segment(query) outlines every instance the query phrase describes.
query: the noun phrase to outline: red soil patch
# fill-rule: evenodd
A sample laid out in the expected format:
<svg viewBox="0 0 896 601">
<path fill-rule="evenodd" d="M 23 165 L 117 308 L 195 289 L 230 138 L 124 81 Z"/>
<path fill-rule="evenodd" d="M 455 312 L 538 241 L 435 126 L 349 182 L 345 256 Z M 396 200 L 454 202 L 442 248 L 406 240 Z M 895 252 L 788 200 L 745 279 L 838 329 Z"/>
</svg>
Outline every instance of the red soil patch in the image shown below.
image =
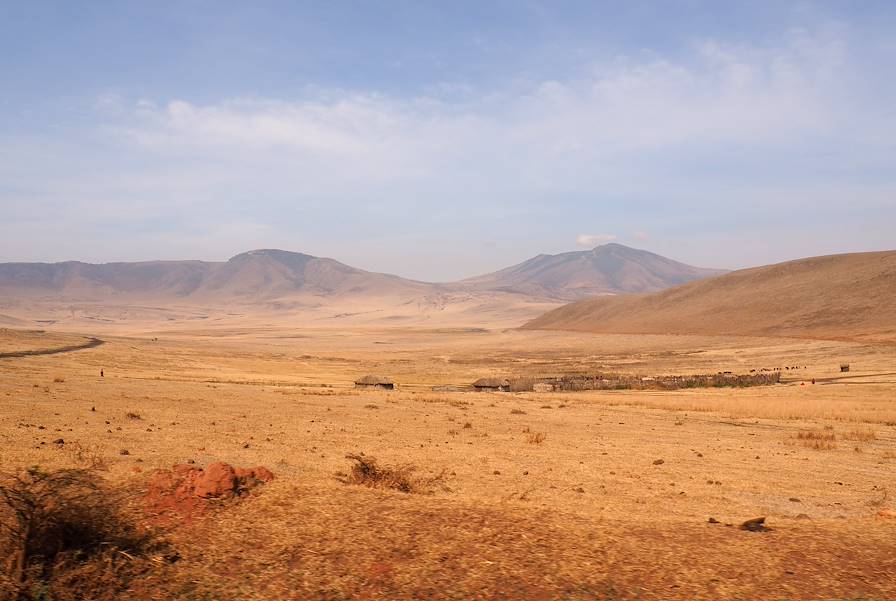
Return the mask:
<svg viewBox="0 0 896 601">
<path fill-rule="evenodd" d="M 181 519 L 191 520 L 205 515 L 213 501 L 234 499 L 247 493 L 261 484 L 273 480 L 274 474 L 265 467 L 245 468 L 236 468 L 226 463 L 218 462 L 209 465 L 205 469 L 185 464 L 177 464 L 170 470 L 159 470 L 153 474 L 148 483 L 144 500 L 149 514 L 158 520 L 175 517 Z"/>
</svg>

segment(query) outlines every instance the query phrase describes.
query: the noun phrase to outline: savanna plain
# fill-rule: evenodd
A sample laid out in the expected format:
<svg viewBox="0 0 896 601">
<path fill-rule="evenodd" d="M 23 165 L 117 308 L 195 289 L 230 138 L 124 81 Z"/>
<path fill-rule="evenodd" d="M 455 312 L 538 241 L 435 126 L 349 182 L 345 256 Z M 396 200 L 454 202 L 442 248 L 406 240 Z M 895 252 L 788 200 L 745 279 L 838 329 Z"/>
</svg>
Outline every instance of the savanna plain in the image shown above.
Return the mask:
<svg viewBox="0 0 896 601">
<path fill-rule="evenodd" d="M 302 327 L 224 324 L 213 327 L 91 333 L 10 329 L 0 331 L 0 363 L 0 470 L 9 476 L 29 467 L 86 470 L 122 502 L 121 510 L 152 543 L 108 552 L 44 582 L 53 598 L 319 599 L 470 598 L 565 599 L 896 599 L 896 377 L 893 344 L 793 338 L 596 334 L 494 328 Z M 483 376 L 530 377 L 596 373 L 656 375 L 756 371 L 781 368 L 780 384 L 742 388 L 552 392 L 474 392 L 467 385 Z M 177 464 L 206 467 L 216 462 L 270 469 L 275 478 L 237 497 L 210 503 L 199 513 L 172 516 L 147 503 L 147 483 L 153 474 Z M 354 379 L 368 373 L 387 375 L 396 381 L 396 390 L 355 389 Z M 764 529 L 741 529 L 742 522 L 764 516 Z M 97 337 L 103 344 L 66 352 Z"/>
</svg>

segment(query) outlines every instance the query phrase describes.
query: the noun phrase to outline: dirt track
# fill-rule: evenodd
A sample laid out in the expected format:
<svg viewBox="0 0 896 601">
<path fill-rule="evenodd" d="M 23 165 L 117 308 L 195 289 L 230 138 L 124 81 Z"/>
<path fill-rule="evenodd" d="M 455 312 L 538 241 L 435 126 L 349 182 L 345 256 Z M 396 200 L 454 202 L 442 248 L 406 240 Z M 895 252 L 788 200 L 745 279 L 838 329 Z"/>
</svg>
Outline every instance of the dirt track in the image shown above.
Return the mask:
<svg viewBox="0 0 896 601">
<path fill-rule="evenodd" d="M 25 350 L 0 353 L 0 359 L 45 355 L 51 355 L 71 352 L 98 347 L 106 342 L 97 338 L 90 338 L 87 342 L 77 345 L 71 345 L 48 349 Z"/>
</svg>

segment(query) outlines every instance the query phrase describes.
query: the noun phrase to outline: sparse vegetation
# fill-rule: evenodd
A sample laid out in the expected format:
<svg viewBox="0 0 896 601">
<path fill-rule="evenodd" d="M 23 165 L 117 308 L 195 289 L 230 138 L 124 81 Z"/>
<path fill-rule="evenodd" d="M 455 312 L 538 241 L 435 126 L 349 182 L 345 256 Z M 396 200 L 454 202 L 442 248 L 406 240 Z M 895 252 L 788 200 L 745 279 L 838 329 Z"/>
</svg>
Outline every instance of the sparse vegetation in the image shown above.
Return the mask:
<svg viewBox="0 0 896 601">
<path fill-rule="evenodd" d="M 345 457 L 353 462 L 349 474 L 337 474 L 337 479 L 346 484 L 359 485 L 374 488 L 391 489 L 406 493 L 430 493 L 434 487 L 444 487 L 445 470 L 433 477 L 415 477 L 414 473 L 417 469 L 413 464 L 382 465 L 375 458 L 361 454 L 349 454 Z"/>
<path fill-rule="evenodd" d="M 855 427 L 843 434 L 843 439 L 848 440 L 862 442 L 869 442 L 877 438 L 876 433 L 873 429 L 865 427 Z"/>
<path fill-rule="evenodd" d="M 802 430 L 797 433 L 795 438 L 802 446 L 816 450 L 832 450 L 837 448 L 836 435 L 833 430 L 822 430 L 814 429 L 812 430 Z"/>
<path fill-rule="evenodd" d="M 526 442 L 530 444 L 541 444 L 546 438 L 546 434 L 541 432 L 528 432 L 526 435 Z"/>
<path fill-rule="evenodd" d="M 9 561 L 4 562 L 0 592 L 12 599 L 62 599 L 109 598 L 128 589 L 128 581 L 139 573 L 141 564 L 149 561 L 149 557 L 164 547 L 151 531 L 139 526 L 129 514 L 127 499 L 120 491 L 111 489 L 94 471 L 83 469 L 63 469 L 48 471 L 33 467 L 0 477 L 0 552 Z"/>
</svg>

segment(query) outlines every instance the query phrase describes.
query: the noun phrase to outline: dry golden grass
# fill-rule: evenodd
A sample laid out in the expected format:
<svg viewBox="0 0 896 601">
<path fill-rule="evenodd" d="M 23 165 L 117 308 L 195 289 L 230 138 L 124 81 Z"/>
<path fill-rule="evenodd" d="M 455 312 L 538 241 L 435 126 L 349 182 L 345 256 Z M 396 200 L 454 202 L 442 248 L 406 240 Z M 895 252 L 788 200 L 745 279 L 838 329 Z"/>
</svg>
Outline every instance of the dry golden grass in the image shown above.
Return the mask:
<svg viewBox="0 0 896 601">
<path fill-rule="evenodd" d="M 837 448 L 836 435 L 832 430 L 802 430 L 797 433 L 795 437 L 803 446 L 817 450 L 831 450 Z"/>
<path fill-rule="evenodd" d="M 33 467 L 18 472 L 0 475 L 0 548 L 6 560 L 0 568 L 0 599 L 78 599 L 107 597 L 124 594 L 131 580 L 137 579 L 165 547 L 157 533 L 140 524 L 138 514 L 128 507 L 130 497 L 123 490 L 112 487 L 90 469 L 57 469 L 48 471 Z"/>
<path fill-rule="evenodd" d="M 841 436 L 846 440 L 865 442 L 876 440 L 877 437 L 874 429 L 866 427 L 857 427 L 849 430 Z"/>
<path fill-rule="evenodd" d="M 0 471 L 38 464 L 48 470 L 97 464 L 110 482 L 127 482 L 174 463 L 266 465 L 277 479 L 239 504 L 172 534 L 181 561 L 153 567 L 130 584 L 130 598 L 301 599 L 366 598 L 430 598 L 809 599 L 820 589 L 833 599 L 858 594 L 884 599 L 896 594 L 896 551 L 891 522 L 876 516 L 896 458 L 896 378 L 889 374 L 896 348 L 852 343 L 696 337 L 566 336 L 543 332 L 410 330 L 208 330 L 115 338 L 88 351 L 0 360 Z M 738 372 L 797 363 L 806 366 L 775 387 L 665 392 L 494 393 L 434 392 L 432 386 L 463 385 L 488 374 L 565 374 L 601 369 L 637 374 Z M 358 391 L 351 382 L 363 373 L 383 373 L 396 379 L 399 391 Z M 709 516 L 734 524 L 765 515 L 773 532 L 751 533 L 706 524 Z M 801 442 L 860 442 L 861 454 L 851 444 L 816 452 Z M 845 356 L 853 368 L 840 380 L 839 361 Z M 338 472 L 358 486 L 346 486 L 332 478 Z M 819 432 L 819 438 L 799 439 L 799 432 Z"/>
<path fill-rule="evenodd" d="M 546 434 L 542 432 L 527 432 L 526 435 L 526 442 L 530 444 L 541 444 L 546 438 Z"/>
</svg>

